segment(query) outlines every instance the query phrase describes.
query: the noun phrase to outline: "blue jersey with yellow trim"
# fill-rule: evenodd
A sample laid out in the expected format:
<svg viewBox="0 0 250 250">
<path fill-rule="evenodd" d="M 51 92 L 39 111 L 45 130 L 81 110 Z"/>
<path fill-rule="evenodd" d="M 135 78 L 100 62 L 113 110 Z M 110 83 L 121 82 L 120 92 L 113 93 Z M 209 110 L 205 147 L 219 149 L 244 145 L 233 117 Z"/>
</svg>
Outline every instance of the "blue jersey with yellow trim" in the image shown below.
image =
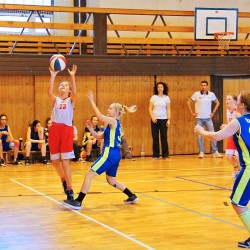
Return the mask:
<svg viewBox="0 0 250 250">
<path fill-rule="evenodd" d="M 107 126 L 104 131 L 104 147 L 112 147 L 112 148 L 116 147 L 120 147 L 121 143 L 122 132 L 122 128 L 121 125 L 120 120 L 116 119 L 117 123 L 117 124 L 116 128 L 111 128 L 110 125 Z"/>
<path fill-rule="evenodd" d="M 7 139 L 8 135 L 4 134 L 3 133 L 1 138 L 0 139 L 3 141 L 1 142 L 5 142 Z M 7 133 L 8 131 L 8 124 L 7 126 L 6 124 L 4 128 L 0 128 L 0 132 L 6 131 Z"/>
<path fill-rule="evenodd" d="M 243 167 L 250 167 L 250 122 L 250 114 L 247 114 L 237 118 L 238 123 L 239 121 L 240 128 L 240 132 L 233 135 L 233 138 L 238 151 L 240 164 Z"/>
</svg>

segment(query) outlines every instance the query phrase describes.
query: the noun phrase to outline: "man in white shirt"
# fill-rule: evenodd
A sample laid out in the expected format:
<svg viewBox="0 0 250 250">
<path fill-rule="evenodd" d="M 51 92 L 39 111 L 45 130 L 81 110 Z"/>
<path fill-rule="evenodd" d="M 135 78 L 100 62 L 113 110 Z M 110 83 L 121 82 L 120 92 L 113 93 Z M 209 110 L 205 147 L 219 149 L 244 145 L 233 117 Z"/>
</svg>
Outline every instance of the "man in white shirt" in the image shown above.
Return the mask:
<svg viewBox="0 0 250 250">
<path fill-rule="evenodd" d="M 196 92 L 191 96 L 187 102 L 188 107 L 192 115 L 196 117 L 197 123 L 201 126 L 205 126 L 206 130 L 209 131 L 214 131 L 214 127 L 212 119 L 214 115 L 220 104 L 217 98 L 213 92 L 208 91 L 208 82 L 203 80 L 200 84 L 201 90 Z M 204 153 L 204 146 L 202 138 L 202 136 L 198 135 L 199 158 L 204 158 L 205 154 Z M 219 158 L 223 157 L 219 152 L 218 154 L 217 142 L 214 141 L 211 143 L 213 156 L 215 158 Z M 191 104 L 193 101 L 195 104 L 195 111 L 194 113 Z M 215 104 L 213 111 L 211 110 L 212 106 L 212 102 L 216 103 Z"/>
</svg>

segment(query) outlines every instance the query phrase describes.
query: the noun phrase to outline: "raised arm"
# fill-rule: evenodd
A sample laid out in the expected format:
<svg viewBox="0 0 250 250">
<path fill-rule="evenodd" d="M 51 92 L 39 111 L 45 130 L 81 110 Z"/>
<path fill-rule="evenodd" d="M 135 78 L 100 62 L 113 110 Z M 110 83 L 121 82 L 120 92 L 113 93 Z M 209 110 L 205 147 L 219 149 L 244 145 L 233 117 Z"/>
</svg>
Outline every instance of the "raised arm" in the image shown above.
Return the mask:
<svg viewBox="0 0 250 250">
<path fill-rule="evenodd" d="M 74 102 L 76 98 L 76 85 L 75 76 L 77 69 L 77 65 L 73 65 L 72 68 L 71 72 L 68 68 L 69 75 L 71 76 L 71 96 L 70 96 L 72 101 Z"/>
<path fill-rule="evenodd" d="M 87 120 L 86 122 L 86 126 L 89 130 L 90 131 L 89 134 L 91 133 L 94 138 L 98 140 L 103 139 L 104 137 L 104 132 L 97 131 L 99 132 L 94 131 L 93 126 L 92 128 L 92 124 L 90 120 Z"/>
<path fill-rule="evenodd" d="M 95 113 L 97 117 L 105 123 L 107 123 L 111 125 L 111 127 L 116 127 L 116 125 L 117 123 L 115 118 L 109 117 L 102 114 L 101 113 L 97 106 L 96 105 L 94 99 L 93 94 L 91 90 L 89 90 L 87 94 L 87 96 Z M 93 136 L 95 135 L 93 134 L 92 134 Z"/>
<path fill-rule="evenodd" d="M 204 128 L 199 125 L 196 125 L 194 129 L 194 132 L 197 134 L 201 135 L 210 140 L 215 141 L 219 141 L 229 137 L 233 135 L 238 132 L 240 127 L 238 122 L 236 119 L 232 121 L 220 130 L 216 132 L 213 132 L 205 131 Z"/>
<path fill-rule="evenodd" d="M 51 101 L 55 101 L 55 97 L 53 91 L 55 78 L 57 74 L 59 71 L 55 71 L 50 68 L 49 67 L 50 74 L 51 74 L 49 83 L 48 88 L 48 94 Z"/>
</svg>

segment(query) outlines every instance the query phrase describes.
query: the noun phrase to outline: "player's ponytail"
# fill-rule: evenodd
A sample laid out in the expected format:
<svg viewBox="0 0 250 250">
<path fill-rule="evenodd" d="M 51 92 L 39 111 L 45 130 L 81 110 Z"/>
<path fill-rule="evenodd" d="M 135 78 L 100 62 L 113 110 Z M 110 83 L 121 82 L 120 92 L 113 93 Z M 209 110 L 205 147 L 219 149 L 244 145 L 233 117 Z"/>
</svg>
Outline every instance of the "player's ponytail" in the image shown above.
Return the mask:
<svg viewBox="0 0 250 250">
<path fill-rule="evenodd" d="M 119 103 L 114 103 L 115 106 L 119 117 L 126 113 L 132 113 L 136 112 L 137 108 L 137 106 L 135 105 L 129 106 L 129 107 L 125 105 L 123 105 Z"/>
</svg>

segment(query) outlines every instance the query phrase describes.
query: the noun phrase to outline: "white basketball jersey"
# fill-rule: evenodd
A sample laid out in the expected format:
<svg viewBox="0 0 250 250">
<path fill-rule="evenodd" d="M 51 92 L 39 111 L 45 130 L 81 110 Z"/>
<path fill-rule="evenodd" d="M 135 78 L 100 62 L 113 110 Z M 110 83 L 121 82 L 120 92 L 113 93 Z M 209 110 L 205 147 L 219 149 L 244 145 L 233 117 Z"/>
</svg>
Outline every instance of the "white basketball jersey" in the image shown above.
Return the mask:
<svg viewBox="0 0 250 250">
<path fill-rule="evenodd" d="M 73 114 L 74 108 L 71 100 L 70 97 L 66 98 L 67 99 L 62 99 L 57 96 L 56 97 L 55 103 L 54 105 L 51 116 L 52 122 L 64 124 L 68 126 L 72 126 Z"/>
<path fill-rule="evenodd" d="M 227 113 L 227 121 L 228 123 L 232 121 L 233 119 L 237 118 L 237 112 L 236 108 L 232 110 L 228 109 L 227 110 L 226 115 Z"/>
</svg>

